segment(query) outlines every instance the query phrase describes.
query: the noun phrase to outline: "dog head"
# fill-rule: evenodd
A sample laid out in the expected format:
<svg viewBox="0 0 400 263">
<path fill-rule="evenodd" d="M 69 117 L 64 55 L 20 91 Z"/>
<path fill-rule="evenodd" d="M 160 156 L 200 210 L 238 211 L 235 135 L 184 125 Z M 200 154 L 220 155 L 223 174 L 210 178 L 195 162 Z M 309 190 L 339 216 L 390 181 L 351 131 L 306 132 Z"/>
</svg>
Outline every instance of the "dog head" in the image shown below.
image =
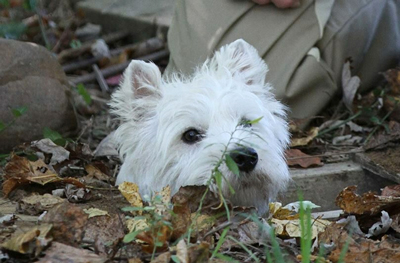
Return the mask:
<svg viewBox="0 0 400 263">
<path fill-rule="evenodd" d="M 173 192 L 186 185 L 204 185 L 208 183 L 216 166 L 225 178 L 222 184 L 222 192 L 234 205 L 256 206 L 261 214 L 267 210 L 269 199 L 276 197 L 277 193 L 285 187 L 289 179 L 288 168 L 284 159 L 284 152 L 289 140 L 289 135 L 286 120 L 285 107 L 273 97 L 270 85 L 265 82 L 268 67 L 252 46 L 241 39 L 223 47 L 201 66 L 189 77 L 183 77 L 176 74 L 163 80 L 156 64 L 133 60 L 124 74 L 124 79 L 120 87 L 113 95 L 110 105 L 113 113 L 120 118 L 121 124 L 114 135 L 124 161 L 117 179 L 117 184 L 128 181 L 138 184 L 141 194 L 148 194 L 160 190 L 163 186 L 170 185 Z M 233 160 L 239 169 L 239 174 L 232 172 L 223 161 L 226 157 Z M 234 188 L 234 195 L 229 189 Z"/>
</svg>

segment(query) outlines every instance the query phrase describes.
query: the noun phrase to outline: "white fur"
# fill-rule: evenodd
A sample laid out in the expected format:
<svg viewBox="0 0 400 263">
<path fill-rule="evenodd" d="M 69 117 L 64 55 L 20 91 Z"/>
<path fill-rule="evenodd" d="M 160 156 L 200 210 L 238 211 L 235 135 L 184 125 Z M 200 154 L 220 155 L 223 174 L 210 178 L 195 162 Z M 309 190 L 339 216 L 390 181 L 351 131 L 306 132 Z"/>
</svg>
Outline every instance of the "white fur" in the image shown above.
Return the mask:
<svg viewBox="0 0 400 263">
<path fill-rule="evenodd" d="M 222 153 L 238 123 L 243 119 L 252 120 L 262 117 L 260 121 L 251 127 L 239 127 L 227 149 L 234 150 L 238 143 L 254 148 L 258 154 L 259 161 L 253 171 L 236 176 L 223 164 L 220 169 L 237 193 L 231 196 L 226 182 L 223 186 L 223 193 L 234 205 L 256 206 L 261 214 L 267 211 L 269 200 L 275 198 L 278 192 L 284 189 L 289 179 L 288 168 L 284 159 L 284 152 L 289 140 L 289 135 L 286 120 L 285 107 L 273 97 L 270 84 L 265 83 L 265 76 L 268 70 L 266 65 L 255 49 L 243 40 L 238 40 L 223 47 L 210 59 L 197 69 L 192 76 L 185 78 L 176 74 L 163 80 L 156 64 L 133 60 L 124 74 L 124 79 L 120 87 L 113 95 L 110 105 L 113 113 L 118 116 L 122 123 L 115 133 L 115 138 L 119 146 L 119 150 L 124 162 L 118 175 L 117 184 L 127 181 L 138 184 L 141 194 L 151 194 L 170 184 L 173 194 L 183 185 L 205 185 L 210 178 L 212 170 Z M 182 134 L 190 128 L 195 128 L 204 132 L 204 139 L 192 145 L 182 142 Z"/>
</svg>

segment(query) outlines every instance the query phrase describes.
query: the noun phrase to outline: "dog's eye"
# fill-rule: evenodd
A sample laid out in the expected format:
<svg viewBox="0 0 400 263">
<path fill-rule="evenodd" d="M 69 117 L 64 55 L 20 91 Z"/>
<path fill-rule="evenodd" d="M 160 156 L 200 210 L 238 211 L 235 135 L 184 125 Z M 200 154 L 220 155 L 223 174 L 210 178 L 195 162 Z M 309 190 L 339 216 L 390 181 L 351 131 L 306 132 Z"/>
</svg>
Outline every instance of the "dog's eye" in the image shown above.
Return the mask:
<svg viewBox="0 0 400 263">
<path fill-rule="evenodd" d="M 242 119 L 239 124 L 241 126 L 244 128 L 248 128 L 253 126 L 252 125 L 251 121 L 250 121 L 246 119 Z"/>
<path fill-rule="evenodd" d="M 202 136 L 198 130 L 194 129 L 190 129 L 183 133 L 182 139 L 185 143 L 190 144 L 196 143 L 202 139 Z"/>
</svg>

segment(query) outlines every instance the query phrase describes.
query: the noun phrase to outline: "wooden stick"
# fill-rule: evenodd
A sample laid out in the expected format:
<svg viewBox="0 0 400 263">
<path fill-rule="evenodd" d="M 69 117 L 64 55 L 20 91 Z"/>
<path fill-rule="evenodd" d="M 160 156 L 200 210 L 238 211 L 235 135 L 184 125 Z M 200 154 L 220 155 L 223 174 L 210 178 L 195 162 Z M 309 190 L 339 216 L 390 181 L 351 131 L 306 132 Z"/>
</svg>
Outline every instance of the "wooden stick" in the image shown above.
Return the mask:
<svg viewBox="0 0 400 263">
<path fill-rule="evenodd" d="M 110 90 L 102 74 L 102 73 L 99 68 L 96 64 L 93 64 L 93 70 L 98 83 L 103 93 L 107 93 Z"/>
<path fill-rule="evenodd" d="M 83 44 L 81 47 L 74 49 L 67 49 L 62 51 L 58 56 L 58 61 L 61 63 L 72 57 L 76 57 L 82 54 L 91 50 L 91 47 L 96 40 L 95 40 Z M 124 31 L 119 31 L 121 32 L 111 33 L 103 37 L 103 40 L 107 43 L 113 42 L 124 38 L 128 36 L 130 32 Z"/>
<path fill-rule="evenodd" d="M 159 38 L 152 38 L 140 43 L 130 44 L 110 51 L 112 57 L 113 57 L 118 55 L 126 50 L 132 50 L 136 51 L 133 57 L 134 58 L 152 53 L 161 49 L 164 48 L 164 42 Z M 101 58 L 92 57 L 92 58 L 87 59 L 63 65 L 63 69 L 65 73 L 71 72 L 78 69 L 88 67 L 95 63 L 97 63 Z M 145 46 L 146 51 L 141 51 L 143 50 L 142 46 Z"/>
<path fill-rule="evenodd" d="M 109 67 L 104 69 L 100 70 L 102 75 L 106 78 L 113 75 L 120 73 L 125 70 L 128 65 L 129 65 L 130 61 L 127 61 L 127 62 Z M 169 51 L 167 50 L 162 50 L 157 52 L 137 58 L 138 60 L 153 61 L 158 61 L 169 56 Z M 96 77 L 95 73 L 91 73 L 78 77 L 68 79 L 73 83 L 71 84 L 76 85 L 80 83 L 84 84 L 92 81 L 96 79 Z"/>
</svg>

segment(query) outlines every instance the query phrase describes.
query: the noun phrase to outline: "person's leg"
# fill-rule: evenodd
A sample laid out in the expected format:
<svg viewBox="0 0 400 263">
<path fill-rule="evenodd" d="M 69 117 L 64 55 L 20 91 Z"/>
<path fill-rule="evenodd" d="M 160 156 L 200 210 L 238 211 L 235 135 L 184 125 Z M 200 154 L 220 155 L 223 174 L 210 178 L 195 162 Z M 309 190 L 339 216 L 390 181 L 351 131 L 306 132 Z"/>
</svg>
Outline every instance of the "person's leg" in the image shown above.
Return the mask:
<svg viewBox="0 0 400 263">
<path fill-rule="evenodd" d="M 379 73 L 395 66 L 400 62 L 400 1 L 396 0 L 359 0 L 355 1 L 343 0 L 336 0 L 332 12 L 331 16 L 326 26 L 323 39 L 317 45 L 321 51 L 322 57 L 333 71 L 336 82 L 341 85 L 341 77 L 343 65 L 348 58 L 352 58 L 352 73 L 361 77 L 361 90 L 365 91 L 375 87 L 380 78 Z"/>
<path fill-rule="evenodd" d="M 399 16 L 397 0 L 336 0 L 330 17 L 321 40 L 321 17 L 317 12 L 321 6 L 322 0 L 303 0 L 299 9 L 281 10 L 273 6 L 259 6 L 247 1 L 221 0 L 178 0 L 176 12 L 169 34 L 169 44 L 171 52 L 171 63 L 167 71 L 178 70 L 188 75 L 216 49 L 239 38 L 243 38 L 257 49 L 267 63 L 270 70 L 266 78 L 274 86 L 276 96 L 290 106 L 292 118 L 306 118 L 314 116 L 325 106 L 334 95 L 340 82 L 341 71 L 346 58 L 352 56 L 356 61 L 356 73 L 362 73 L 362 81 L 368 82 L 381 71 L 391 66 L 393 62 L 398 61 L 399 41 Z M 374 66 L 364 65 L 367 61 Z"/>
</svg>

